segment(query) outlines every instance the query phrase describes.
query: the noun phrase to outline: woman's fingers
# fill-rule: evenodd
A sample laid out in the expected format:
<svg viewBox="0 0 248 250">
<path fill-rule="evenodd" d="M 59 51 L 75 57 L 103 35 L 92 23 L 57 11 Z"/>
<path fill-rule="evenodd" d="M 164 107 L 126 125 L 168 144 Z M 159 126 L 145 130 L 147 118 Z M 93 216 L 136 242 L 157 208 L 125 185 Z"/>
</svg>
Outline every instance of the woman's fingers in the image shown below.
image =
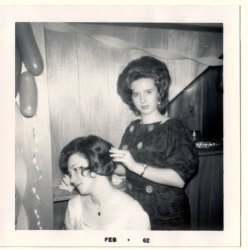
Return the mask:
<svg viewBox="0 0 248 250">
<path fill-rule="evenodd" d="M 121 153 L 123 150 L 118 149 L 114 148 L 112 148 L 108 151 L 111 153 Z"/>
<path fill-rule="evenodd" d="M 64 175 L 63 179 L 59 187 L 61 189 L 66 190 L 70 192 L 72 192 L 74 188 L 75 187 L 71 185 L 70 177 L 68 175 Z"/>
<path fill-rule="evenodd" d="M 111 157 L 116 158 L 123 158 L 125 155 L 125 153 L 113 153 L 115 154 L 110 154 Z"/>
<path fill-rule="evenodd" d="M 124 158 L 126 154 L 126 151 L 113 148 L 112 148 L 108 151 L 110 152 L 110 156 L 114 158 Z"/>
<path fill-rule="evenodd" d="M 110 152 L 110 156 L 114 162 L 120 162 L 125 166 L 127 167 L 132 165 L 133 163 L 133 158 L 129 151 L 127 150 L 121 150 L 113 148 L 112 148 L 108 151 Z"/>
<path fill-rule="evenodd" d="M 125 162 L 125 158 L 122 156 L 110 155 L 111 158 L 112 156 L 112 161 L 117 162 L 125 163 L 123 162 Z"/>
<path fill-rule="evenodd" d="M 124 162 L 123 158 L 113 158 L 112 161 L 115 162 L 120 162 L 124 163 Z"/>
</svg>

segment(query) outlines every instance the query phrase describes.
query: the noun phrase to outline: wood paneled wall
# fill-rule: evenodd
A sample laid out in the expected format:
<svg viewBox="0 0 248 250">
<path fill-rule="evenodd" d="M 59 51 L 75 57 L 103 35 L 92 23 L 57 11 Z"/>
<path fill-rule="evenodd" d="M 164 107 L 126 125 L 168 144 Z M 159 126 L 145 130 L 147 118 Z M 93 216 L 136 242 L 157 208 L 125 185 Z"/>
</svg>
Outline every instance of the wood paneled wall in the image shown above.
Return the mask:
<svg viewBox="0 0 248 250">
<path fill-rule="evenodd" d="M 99 34 L 114 37 L 137 45 L 138 48 L 159 48 L 172 50 L 190 57 L 212 56 L 217 57 L 222 54 L 222 36 L 217 33 L 169 30 L 163 29 L 156 29 L 136 27 L 119 27 L 108 25 L 73 24 L 79 32 L 75 34 L 52 31 L 45 28 L 47 65 L 48 73 L 49 105 L 50 109 L 53 169 L 54 186 L 57 186 L 61 179 L 61 175 L 58 167 L 58 155 L 63 146 L 74 137 L 91 134 L 96 134 L 112 142 L 115 146 L 119 145 L 122 133 L 127 125 L 134 117 L 126 105 L 122 103 L 116 91 L 116 83 L 118 75 L 126 64 L 133 59 L 145 55 L 145 52 L 138 49 L 119 49 L 111 47 L 92 38 L 95 35 Z M 166 62 L 171 73 L 173 83 L 170 94 L 170 99 L 179 92 L 199 74 L 206 69 L 206 66 L 191 60 L 178 60 L 170 61 L 163 59 Z M 191 105 L 196 105 L 195 101 L 191 99 Z M 90 36 L 84 34 L 92 34 Z"/>
<path fill-rule="evenodd" d="M 169 105 L 168 112 L 171 117 L 176 117 L 181 119 L 188 125 L 189 129 L 194 130 L 199 130 L 201 133 L 201 140 L 209 141 L 210 140 L 223 139 L 223 97 L 222 74 L 222 67 L 211 67 L 206 69 L 203 74 L 199 77 L 176 97 Z"/>
<path fill-rule="evenodd" d="M 39 160 L 45 175 L 42 183 L 44 194 L 46 200 L 52 199 L 52 187 L 57 187 L 61 181 L 62 175 L 58 166 L 58 157 L 62 147 L 75 137 L 93 134 L 100 136 L 118 146 L 125 128 L 134 116 L 122 102 L 116 91 L 116 83 L 118 75 L 130 60 L 145 55 L 144 51 L 137 49 L 117 49 L 102 43 L 82 33 L 99 34 L 115 37 L 137 45 L 140 48 L 158 48 L 172 50 L 189 57 L 213 56 L 218 58 L 222 53 L 222 33 L 208 32 L 173 30 L 158 28 L 131 27 L 91 24 L 74 24 L 74 27 L 83 32 L 75 34 L 53 31 L 45 28 L 43 23 L 37 23 L 32 25 L 40 49 L 46 66 L 42 76 L 37 77 L 39 102 L 37 111 L 38 123 L 38 132 L 41 139 L 39 153 Z M 159 58 L 168 64 L 172 79 L 172 88 L 170 94 L 170 99 L 175 96 L 200 73 L 208 67 L 191 60 L 168 60 Z M 23 118 L 24 122 L 17 133 L 17 137 L 22 133 L 25 143 L 20 151 L 20 155 L 29 157 L 29 166 L 31 160 L 30 153 L 33 147 L 32 134 L 32 119 Z M 45 204 L 50 212 L 52 204 Z M 31 188 L 32 184 L 28 184 L 27 191 Z M 29 167 L 30 174 L 34 171 Z M 48 216 L 47 220 L 52 219 Z"/>
<path fill-rule="evenodd" d="M 190 204 L 191 210 L 191 226 L 192 230 L 224 230 L 224 223 L 223 225 L 224 218 L 224 210 L 223 203 L 224 199 L 223 192 L 223 157 L 222 153 L 216 154 L 200 155 L 199 160 L 199 170 L 198 174 L 194 177 L 186 188 L 186 192 L 188 196 Z"/>
</svg>

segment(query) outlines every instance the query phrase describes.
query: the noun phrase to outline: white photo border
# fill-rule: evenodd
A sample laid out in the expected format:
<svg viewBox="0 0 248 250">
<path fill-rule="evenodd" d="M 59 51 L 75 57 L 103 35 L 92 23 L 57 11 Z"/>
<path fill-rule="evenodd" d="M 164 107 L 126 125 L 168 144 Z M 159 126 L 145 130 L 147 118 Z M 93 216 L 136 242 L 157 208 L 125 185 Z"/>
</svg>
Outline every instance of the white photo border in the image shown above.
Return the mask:
<svg viewBox="0 0 248 250">
<path fill-rule="evenodd" d="M 137 6 L 137 12 L 133 13 L 129 11 L 130 6 L 6 6 L 0 7 L 0 34 L 5 34 L 0 42 L 0 53 L 2 57 L 2 72 L 1 80 L 3 84 L 3 91 L 1 91 L 1 114 L 4 114 L 4 122 L 1 126 L 3 155 L 2 172 L 3 179 L 0 183 L 0 188 L 4 194 L 1 198 L 0 215 L 0 247 L 11 246 L 15 247 L 34 246 L 53 247 L 57 246 L 70 247 L 90 246 L 95 247 L 103 246 L 142 247 L 148 246 L 142 239 L 151 238 L 149 247 L 165 246 L 169 247 L 190 246 L 208 247 L 223 246 L 235 247 L 240 245 L 241 236 L 240 189 L 240 110 L 240 7 L 234 5 L 224 6 L 206 5 L 202 6 L 165 5 L 161 6 Z M 14 42 L 15 22 L 170 22 L 223 23 L 224 27 L 224 96 L 224 203 L 224 231 L 218 231 L 151 231 L 147 232 L 121 231 L 57 231 L 51 230 L 35 231 L 15 230 L 13 226 L 14 216 L 15 169 L 14 150 L 15 132 L 14 91 L 14 73 Z M 105 241 L 106 237 L 117 237 L 117 242 L 111 244 Z"/>
</svg>

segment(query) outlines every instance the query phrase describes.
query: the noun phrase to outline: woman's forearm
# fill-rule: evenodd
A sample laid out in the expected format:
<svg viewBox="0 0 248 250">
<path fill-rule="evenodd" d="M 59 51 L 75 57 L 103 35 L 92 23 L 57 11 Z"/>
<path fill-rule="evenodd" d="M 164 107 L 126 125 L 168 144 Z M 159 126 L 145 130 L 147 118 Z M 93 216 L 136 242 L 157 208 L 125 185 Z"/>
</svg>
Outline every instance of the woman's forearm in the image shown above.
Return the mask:
<svg viewBox="0 0 248 250">
<path fill-rule="evenodd" d="M 184 187 L 185 183 L 183 180 L 175 170 L 171 169 L 164 169 L 158 168 L 144 164 L 138 163 L 136 163 L 131 170 L 132 171 L 140 175 L 142 175 L 142 177 L 157 183 L 172 186 L 182 188 Z"/>
<path fill-rule="evenodd" d="M 110 155 L 113 159 L 114 162 L 117 162 L 117 167 L 115 173 L 118 175 L 123 175 L 123 171 L 125 171 L 124 165 L 125 166 L 131 171 L 134 172 L 139 175 L 141 175 L 145 178 L 154 182 L 161 184 L 168 185 L 176 187 L 183 188 L 185 184 L 184 180 L 180 177 L 178 173 L 172 169 L 167 168 L 167 169 L 164 168 L 162 169 L 155 166 L 148 166 L 145 164 L 137 163 L 130 152 L 130 151 L 126 150 L 122 150 L 114 148 L 112 148 L 108 151 L 110 151 Z"/>
</svg>

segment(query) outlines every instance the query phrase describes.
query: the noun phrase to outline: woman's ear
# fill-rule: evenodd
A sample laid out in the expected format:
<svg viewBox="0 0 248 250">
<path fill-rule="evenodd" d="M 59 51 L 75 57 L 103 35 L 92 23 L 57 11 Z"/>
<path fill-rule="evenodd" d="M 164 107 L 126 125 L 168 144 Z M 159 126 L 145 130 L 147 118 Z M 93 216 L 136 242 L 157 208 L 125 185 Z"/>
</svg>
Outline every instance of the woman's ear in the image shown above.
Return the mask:
<svg viewBox="0 0 248 250">
<path fill-rule="evenodd" d="M 90 176 L 93 178 L 97 177 L 96 176 L 96 173 L 94 172 L 90 172 Z"/>
<path fill-rule="evenodd" d="M 111 160 L 108 164 L 107 163 L 105 167 L 105 171 L 108 175 L 112 175 L 116 167 L 116 163 Z"/>
<path fill-rule="evenodd" d="M 157 100 L 157 104 L 160 105 L 161 105 L 161 97 L 160 93 L 158 93 Z"/>
</svg>

